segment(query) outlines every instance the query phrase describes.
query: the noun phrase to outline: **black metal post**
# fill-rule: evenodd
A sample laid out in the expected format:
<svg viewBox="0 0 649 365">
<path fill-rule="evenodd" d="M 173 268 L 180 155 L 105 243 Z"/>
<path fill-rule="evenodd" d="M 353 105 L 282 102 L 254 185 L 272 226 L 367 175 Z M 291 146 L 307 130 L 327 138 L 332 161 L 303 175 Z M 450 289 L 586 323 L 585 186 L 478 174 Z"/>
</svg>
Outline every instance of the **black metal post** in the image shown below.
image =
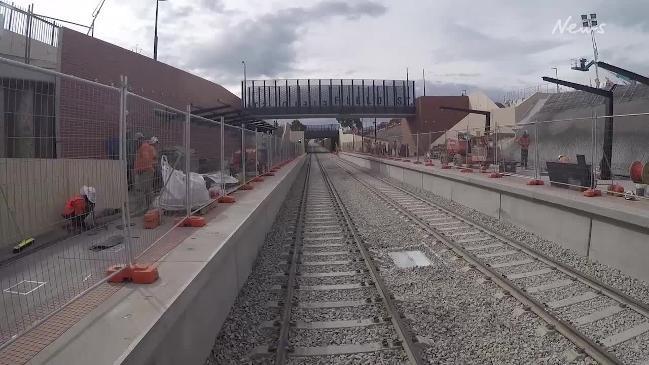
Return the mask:
<svg viewBox="0 0 649 365">
<path fill-rule="evenodd" d="M 257 107 L 257 103 L 255 101 L 255 94 L 254 96 L 255 90 L 255 81 L 253 80 L 252 82 L 251 91 L 252 107 L 255 108 Z"/>
<path fill-rule="evenodd" d="M 156 0 L 156 8 L 155 17 L 154 36 L 154 60 L 157 60 L 158 37 L 158 16 L 159 4 L 159 0 Z"/>
</svg>

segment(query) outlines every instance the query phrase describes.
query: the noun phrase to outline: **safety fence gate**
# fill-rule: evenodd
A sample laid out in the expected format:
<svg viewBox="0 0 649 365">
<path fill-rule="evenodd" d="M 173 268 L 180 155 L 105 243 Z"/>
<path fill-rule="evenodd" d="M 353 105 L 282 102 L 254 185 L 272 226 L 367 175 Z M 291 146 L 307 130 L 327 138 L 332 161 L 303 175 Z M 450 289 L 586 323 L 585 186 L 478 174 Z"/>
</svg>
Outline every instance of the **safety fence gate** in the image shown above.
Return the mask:
<svg viewBox="0 0 649 365">
<path fill-rule="evenodd" d="M 287 133 L 266 134 L 193 115 L 190 107 L 179 109 L 145 98 L 129 91 L 127 78 L 123 77 L 121 87 L 110 86 L 0 58 L 0 113 L 3 117 L 0 127 L 0 280 L 2 308 L 0 312 L 0 347 L 5 348 L 18 337 L 91 290 L 106 284 L 108 268 L 155 262 L 179 242 L 168 233 L 189 217 L 269 171 L 272 167 L 292 159 L 301 153 L 301 146 L 290 142 Z"/>
</svg>

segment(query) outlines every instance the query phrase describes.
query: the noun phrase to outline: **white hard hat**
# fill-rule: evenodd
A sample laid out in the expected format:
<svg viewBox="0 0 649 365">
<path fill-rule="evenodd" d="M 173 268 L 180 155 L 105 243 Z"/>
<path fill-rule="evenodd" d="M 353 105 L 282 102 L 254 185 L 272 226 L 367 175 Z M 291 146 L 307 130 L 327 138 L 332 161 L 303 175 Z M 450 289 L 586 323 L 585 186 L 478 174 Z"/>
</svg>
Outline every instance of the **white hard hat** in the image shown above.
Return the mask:
<svg viewBox="0 0 649 365">
<path fill-rule="evenodd" d="M 96 189 L 93 187 L 89 187 L 84 185 L 81 189 L 81 194 L 87 197 L 90 202 L 94 204 L 95 202 L 96 204 Z"/>
<path fill-rule="evenodd" d="M 154 136 L 152 136 L 150 140 L 151 145 L 152 144 L 155 144 L 159 142 L 158 138 Z"/>
</svg>

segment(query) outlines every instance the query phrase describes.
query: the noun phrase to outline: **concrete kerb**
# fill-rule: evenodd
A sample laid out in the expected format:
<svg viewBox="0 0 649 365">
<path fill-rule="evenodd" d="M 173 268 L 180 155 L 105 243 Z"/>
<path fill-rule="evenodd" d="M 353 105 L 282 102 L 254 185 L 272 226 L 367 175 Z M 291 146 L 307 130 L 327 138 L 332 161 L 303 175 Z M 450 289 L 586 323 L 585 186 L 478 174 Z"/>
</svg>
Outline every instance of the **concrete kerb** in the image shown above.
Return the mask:
<svg viewBox="0 0 649 365">
<path fill-rule="evenodd" d="M 97 308 L 34 358 L 31 363 L 66 364 L 86 363 L 103 364 L 121 363 L 126 364 L 157 364 L 202 363 L 208 355 L 215 338 L 249 273 L 266 234 L 305 161 L 303 157 L 294 161 L 256 189 L 241 196 L 237 204 L 227 206 L 227 210 L 219 214 L 204 227 L 197 230 L 168 254 L 159 264 L 161 279 L 149 286 L 126 285 L 108 301 Z"/>
</svg>

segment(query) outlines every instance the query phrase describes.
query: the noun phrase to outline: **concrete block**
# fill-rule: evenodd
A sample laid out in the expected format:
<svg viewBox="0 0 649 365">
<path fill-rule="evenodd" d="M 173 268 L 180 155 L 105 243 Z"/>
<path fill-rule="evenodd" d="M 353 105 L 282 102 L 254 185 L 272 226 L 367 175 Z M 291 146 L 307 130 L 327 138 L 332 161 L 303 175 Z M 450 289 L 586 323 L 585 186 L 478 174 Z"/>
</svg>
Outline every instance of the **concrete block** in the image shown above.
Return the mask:
<svg viewBox="0 0 649 365">
<path fill-rule="evenodd" d="M 452 200 L 452 192 L 454 183 L 447 179 L 439 178 L 435 176 L 427 174 L 423 174 L 423 179 L 422 183 L 423 189 L 432 193 L 438 195 L 447 199 Z"/>
<path fill-rule="evenodd" d="M 628 274 L 641 280 L 649 281 L 649 267 L 646 260 L 649 256 L 649 233 L 633 230 L 624 226 L 614 224 L 593 218 L 590 246 L 589 258 L 604 264 L 618 269 Z"/>
<path fill-rule="evenodd" d="M 500 219 L 521 227 L 544 238 L 558 243 L 564 247 L 584 256 L 588 256 L 588 248 L 590 225 L 590 219 L 589 217 L 538 202 L 519 198 L 503 194 L 501 202 Z"/>
<path fill-rule="evenodd" d="M 493 191 L 484 189 L 466 184 L 454 182 L 456 183 L 452 183 L 452 200 L 458 203 L 479 211 L 495 218 L 499 218 L 500 202 L 500 193 Z"/>
<path fill-rule="evenodd" d="M 389 165 L 388 176 L 401 182 L 405 181 L 404 180 L 404 169 L 400 167 L 392 165 Z"/>
<path fill-rule="evenodd" d="M 409 169 L 403 169 L 403 179 L 404 183 L 408 185 L 418 189 L 422 189 L 423 183 L 422 177 L 422 173 L 417 171 L 407 170 Z"/>
</svg>

